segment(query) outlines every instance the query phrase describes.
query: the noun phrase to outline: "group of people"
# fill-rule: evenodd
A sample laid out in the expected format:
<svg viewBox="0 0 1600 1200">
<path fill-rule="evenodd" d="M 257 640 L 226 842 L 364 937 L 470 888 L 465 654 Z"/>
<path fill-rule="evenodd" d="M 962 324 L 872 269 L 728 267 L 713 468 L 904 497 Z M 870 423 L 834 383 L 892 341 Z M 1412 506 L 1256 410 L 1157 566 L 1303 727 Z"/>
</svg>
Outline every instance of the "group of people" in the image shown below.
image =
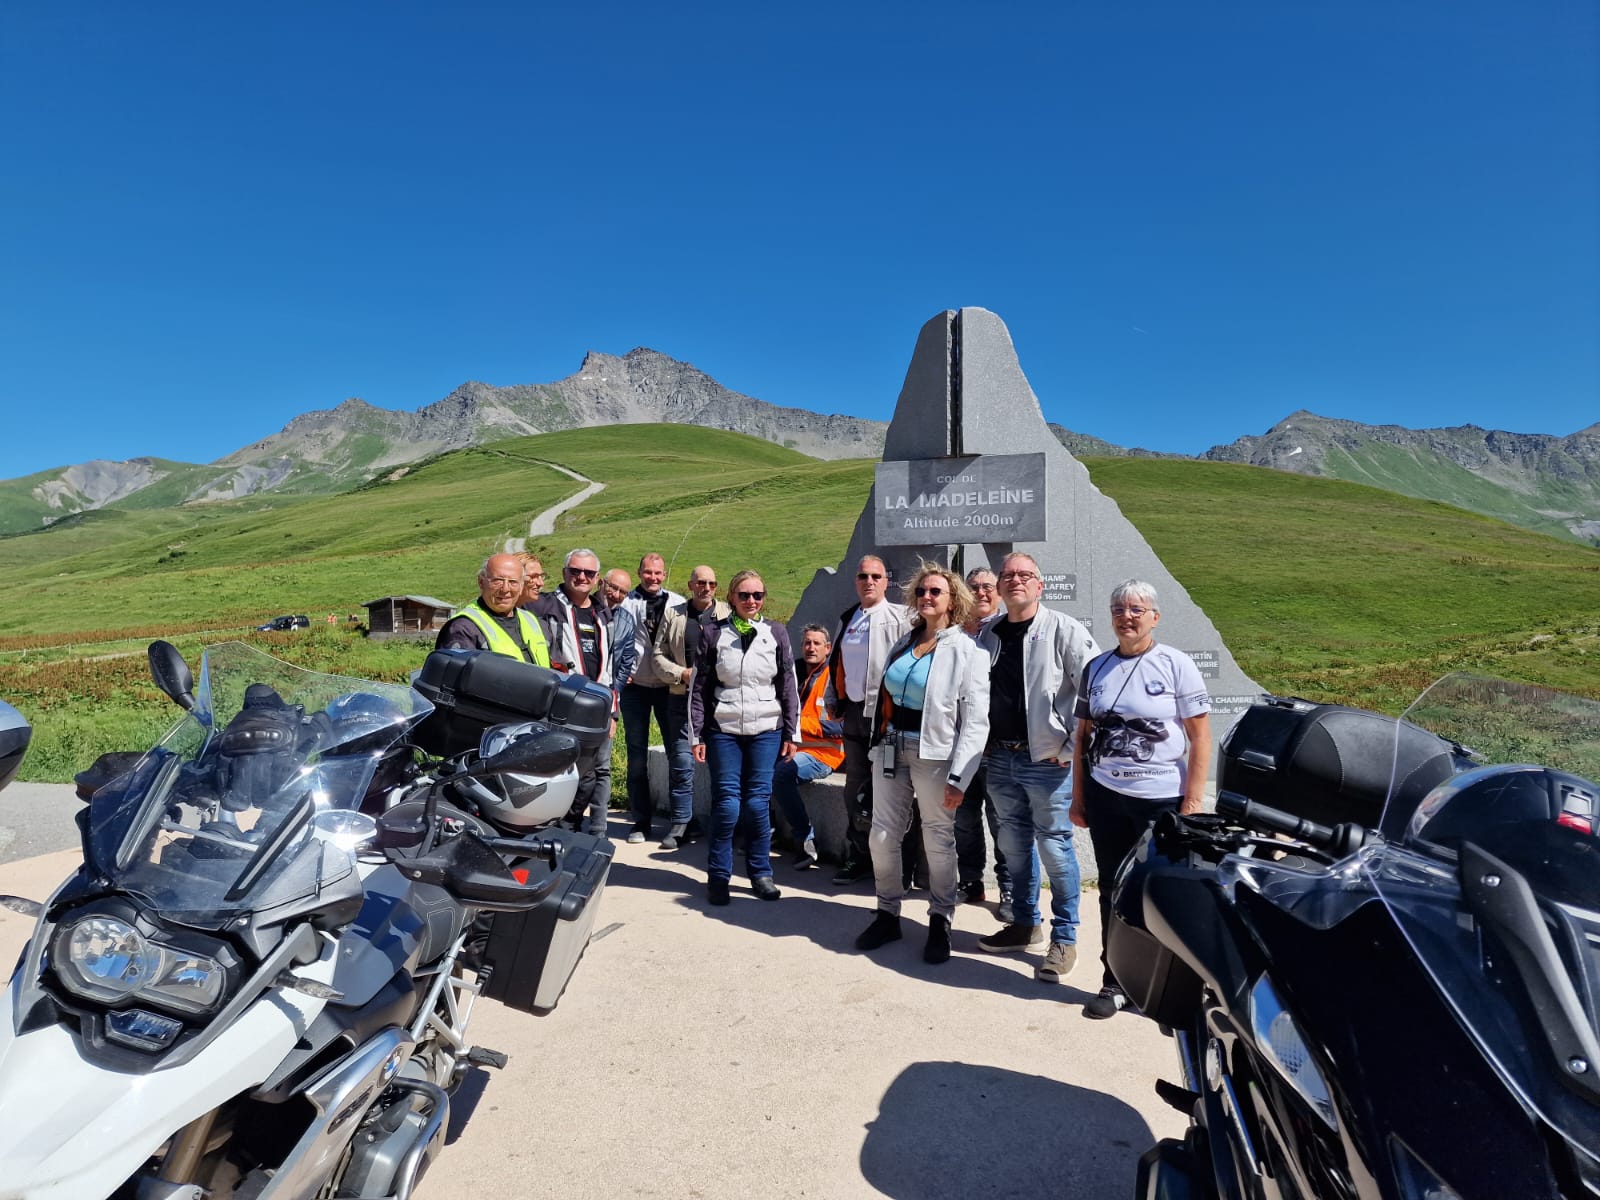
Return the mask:
<svg viewBox="0 0 1600 1200">
<path fill-rule="evenodd" d="M 799 785 L 842 770 L 850 821 L 836 885 L 873 876 L 878 906 L 855 946 L 868 953 L 903 937 L 901 906 L 918 870 L 925 869 L 930 908 L 923 960 L 946 962 L 957 905 L 985 900 L 986 825 L 993 842 L 1000 928 L 977 940 L 990 953 L 1042 952 L 1034 977 L 1058 983 L 1076 966 L 1080 883 L 1072 829 L 1086 826 L 1105 881 L 1162 811 L 1199 811 L 1210 759 L 1209 697 L 1190 657 L 1158 642 L 1159 596 L 1145 580 L 1125 580 L 1108 597 L 1115 646 L 1103 652 L 1083 624 L 1044 605 L 1041 567 L 1024 552 L 962 575 L 936 563 L 923 563 L 903 589 L 905 604 L 889 601 L 890 572 L 875 554 L 861 558 L 854 579 L 858 602 L 841 614 L 834 630 L 805 625 L 796 654 L 785 625 L 763 617 L 767 591 L 758 572 L 739 571 L 718 600 L 716 572 L 704 564 L 691 571 L 687 598 L 666 589 L 666 563 L 655 553 L 640 560 L 638 585 L 620 568 L 601 576 L 598 556 L 581 548 L 566 555 L 559 586 L 545 593 L 543 566 L 532 555 L 495 555 L 479 574 L 480 596 L 443 626 L 437 645 L 491 650 L 585 676 L 612 688 L 624 731 L 632 843 L 652 837 L 653 812 L 646 769 L 649 721 L 656 720 L 668 751 L 671 821 L 660 847 L 670 851 L 694 839 L 694 763 L 707 764 L 713 788 L 705 896 L 713 905 L 729 904 L 735 832 L 745 828 L 744 865 L 755 897 L 778 900 L 771 859 L 773 802 L 790 827 L 797 868 L 817 865 L 817 846 Z M 610 740 L 579 763 L 589 830 L 603 834 L 610 795 Z M 1086 1015 L 1110 1018 L 1127 1002 L 1108 969 Z M 1049 935 L 1040 913 L 1041 875 L 1049 881 Z M 1102 928 L 1109 915 L 1109 886 L 1099 889 Z"/>
</svg>

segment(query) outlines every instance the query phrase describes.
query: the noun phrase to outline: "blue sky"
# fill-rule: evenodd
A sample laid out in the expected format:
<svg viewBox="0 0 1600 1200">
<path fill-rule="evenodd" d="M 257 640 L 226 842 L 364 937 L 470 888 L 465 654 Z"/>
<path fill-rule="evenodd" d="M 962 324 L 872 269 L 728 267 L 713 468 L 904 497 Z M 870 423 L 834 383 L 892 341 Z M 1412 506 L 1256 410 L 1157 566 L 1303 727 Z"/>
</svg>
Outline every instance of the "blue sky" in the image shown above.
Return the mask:
<svg viewBox="0 0 1600 1200">
<path fill-rule="evenodd" d="M 1567 434 L 1600 419 L 1600 14 L 1591 0 L 1523 2 L 941 3 L 836 5 L 214 4 L 6 4 L 0 14 L 0 406 L 0 478 L 93 458 L 214 459 L 348 396 L 413 410 L 472 378 L 500 385 L 553 381 L 576 370 L 584 353 L 649 346 L 700 367 L 728 386 L 777 403 L 886 419 L 921 324 L 944 307 L 985 306 L 1005 319 L 1049 419 L 1113 441 L 1192 453 L 1268 427 L 1297 408 L 1358 420 Z"/>
</svg>

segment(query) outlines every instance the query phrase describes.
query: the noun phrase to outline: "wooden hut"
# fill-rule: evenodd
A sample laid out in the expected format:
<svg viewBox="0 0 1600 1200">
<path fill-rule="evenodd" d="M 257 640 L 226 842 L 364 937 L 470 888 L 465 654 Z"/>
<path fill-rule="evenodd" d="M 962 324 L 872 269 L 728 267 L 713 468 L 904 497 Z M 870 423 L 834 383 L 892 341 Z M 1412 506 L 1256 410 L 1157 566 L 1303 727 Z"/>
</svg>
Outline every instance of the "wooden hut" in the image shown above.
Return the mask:
<svg viewBox="0 0 1600 1200">
<path fill-rule="evenodd" d="M 433 597 L 413 595 L 396 595 L 363 602 L 368 614 L 367 624 L 370 637 L 379 638 L 404 637 L 409 638 L 431 637 L 447 622 L 456 606 Z"/>
</svg>

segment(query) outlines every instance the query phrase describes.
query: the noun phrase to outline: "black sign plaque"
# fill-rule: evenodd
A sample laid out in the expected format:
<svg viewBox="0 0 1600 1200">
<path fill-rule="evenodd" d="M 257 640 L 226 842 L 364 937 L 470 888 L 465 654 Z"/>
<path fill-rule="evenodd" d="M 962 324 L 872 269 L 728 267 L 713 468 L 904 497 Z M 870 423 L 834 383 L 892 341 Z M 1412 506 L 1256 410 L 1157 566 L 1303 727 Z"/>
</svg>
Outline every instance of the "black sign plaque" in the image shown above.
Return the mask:
<svg viewBox="0 0 1600 1200">
<path fill-rule="evenodd" d="M 1046 459 L 1044 453 L 882 462 L 876 467 L 874 534 L 879 546 L 908 545 L 1029 542 L 1046 541 Z"/>
</svg>

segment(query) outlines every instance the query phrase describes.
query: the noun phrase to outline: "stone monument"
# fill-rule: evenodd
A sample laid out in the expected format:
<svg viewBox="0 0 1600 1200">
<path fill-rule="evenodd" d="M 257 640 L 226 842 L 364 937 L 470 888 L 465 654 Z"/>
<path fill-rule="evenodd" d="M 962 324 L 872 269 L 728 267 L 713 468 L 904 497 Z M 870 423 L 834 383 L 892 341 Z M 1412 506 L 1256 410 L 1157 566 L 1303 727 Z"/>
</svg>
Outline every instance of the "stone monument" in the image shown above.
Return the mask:
<svg viewBox="0 0 1600 1200">
<path fill-rule="evenodd" d="M 981 564 L 996 568 L 1012 549 L 1035 557 L 1045 581 L 1044 603 L 1083 622 L 1105 650 L 1115 644 L 1108 613 L 1111 588 L 1126 578 L 1142 578 L 1158 588 L 1162 611 L 1157 639 L 1192 655 L 1212 695 L 1213 771 L 1222 738 L 1262 689 L 1242 673 L 1214 626 L 1115 503 L 1092 484 L 1087 471 L 1050 432 L 1003 321 L 986 309 L 968 308 L 940 313 L 922 327 L 890 425 L 876 481 L 839 567 L 819 569 L 797 607 L 793 629 L 812 621 L 833 631 L 842 612 L 855 603 L 854 572 L 863 553 L 883 558 L 893 581 L 908 581 L 923 558 L 950 564 L 964 573 Z M 907 600 L 892 586 L 890 599 Z"/>
</svg>

